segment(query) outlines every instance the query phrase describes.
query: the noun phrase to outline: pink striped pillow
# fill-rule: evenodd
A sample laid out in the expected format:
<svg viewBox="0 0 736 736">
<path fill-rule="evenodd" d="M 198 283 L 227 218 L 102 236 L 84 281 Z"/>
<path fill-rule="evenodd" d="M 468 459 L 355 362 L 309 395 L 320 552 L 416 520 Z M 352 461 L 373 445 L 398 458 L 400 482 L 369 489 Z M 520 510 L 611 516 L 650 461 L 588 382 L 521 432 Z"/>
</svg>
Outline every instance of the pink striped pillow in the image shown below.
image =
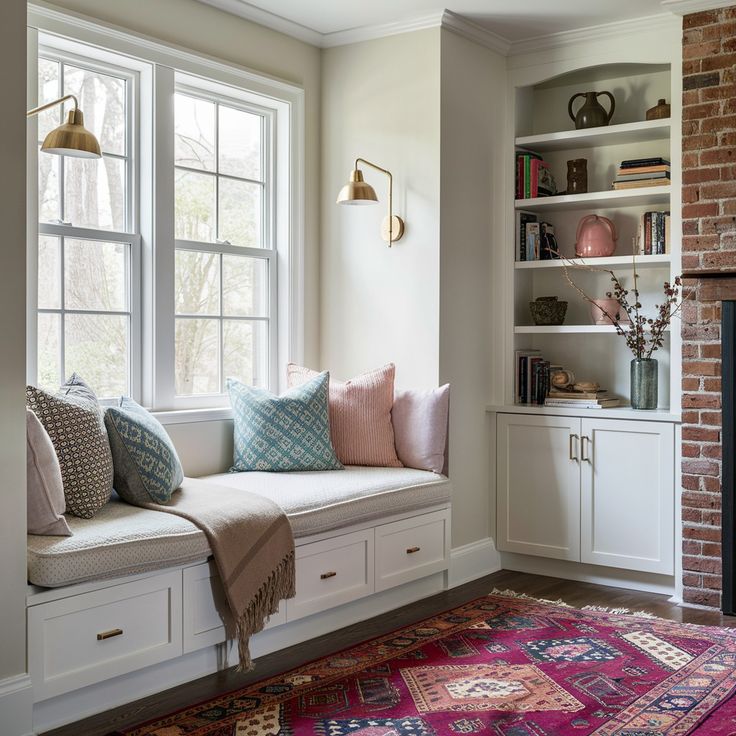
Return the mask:
<svg viewBox="0 0 736 736">
<path fill-rule="evenodd" d="M 330 426 L 332 442 L 337 455 L 343 464 L 388 467 L 403 467 L 396 454 L 391 414 L 394 398 L 394 383 L 395 367 L 393 363 L 343 383 L 330 378 L 329 399 Z M 287 367 L 288 387 L 293 387 L 317 375 L 315 371 L 290 363 Z"/>
</svg>

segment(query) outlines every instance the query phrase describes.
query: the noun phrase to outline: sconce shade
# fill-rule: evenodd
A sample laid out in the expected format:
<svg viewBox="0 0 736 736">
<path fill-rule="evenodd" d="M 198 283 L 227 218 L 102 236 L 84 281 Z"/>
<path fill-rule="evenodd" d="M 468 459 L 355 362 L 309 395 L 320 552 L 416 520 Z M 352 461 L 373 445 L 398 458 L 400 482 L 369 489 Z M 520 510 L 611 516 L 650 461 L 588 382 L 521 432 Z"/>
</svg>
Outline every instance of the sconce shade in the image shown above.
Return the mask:
<svg viewBox="0 0 736 736">
<path fill-rule="evenodd" d="M 101 158 L 101 152 L 98 140 L 90 131 L 85 128 L 82 111 L 78 109 L 69 110 L 67 122 L 49 132 L 41 145 L 41 150 L 50 153 L 82 158 Z"/>
<path fill-rule="evenodd" d="M 378 201 L 374 188 L 364 181 L 362 171 L 358 169 L 351 170 L 350 180 L 340 191 L 336 201 L 338 204 L 357 205 L 365 205 L 374 203 Z"/>
</svg>

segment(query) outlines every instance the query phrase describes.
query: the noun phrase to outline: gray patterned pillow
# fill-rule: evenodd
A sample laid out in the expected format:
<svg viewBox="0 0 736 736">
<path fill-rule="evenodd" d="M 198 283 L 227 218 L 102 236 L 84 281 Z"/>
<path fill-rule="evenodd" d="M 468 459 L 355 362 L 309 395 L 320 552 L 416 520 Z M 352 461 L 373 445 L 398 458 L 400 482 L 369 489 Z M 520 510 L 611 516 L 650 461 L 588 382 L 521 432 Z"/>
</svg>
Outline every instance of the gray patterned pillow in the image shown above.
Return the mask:
<svg viewBox="0 0 736 736">
<path fill-rule="evenodd" d="M 113 483 L 113 468 L 111 452 L 100 408 L 94 392 L 74 373 L 56 396 L 33 386 L 26 387 L 26 403 L 39 419 L 50 437 L 59 460 L 67 512 L 82 518 L 90 518 L 105 505 L 111 496 Z"/>
</svg>

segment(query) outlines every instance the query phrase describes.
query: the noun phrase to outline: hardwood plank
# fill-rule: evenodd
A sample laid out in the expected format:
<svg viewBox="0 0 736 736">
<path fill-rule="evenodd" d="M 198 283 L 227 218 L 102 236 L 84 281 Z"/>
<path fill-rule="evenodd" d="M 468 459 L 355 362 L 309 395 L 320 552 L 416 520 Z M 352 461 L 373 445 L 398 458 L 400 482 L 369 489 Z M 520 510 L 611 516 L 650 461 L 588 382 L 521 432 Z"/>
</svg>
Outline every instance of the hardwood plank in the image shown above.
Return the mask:
<svg viewBox="0 0 736 736">
<path fill-rule="evenodd" d="M 563 601 L 575 607 L 594 605 L 642 610 L 673 621 L 716 626 L 736 627 L 736 617 L 724 617 L 719 611 L 684 608 L 669 602 L 666 596 L 508 571 L 502 571 L 403 607 L 389 614 L 376 617 L 293 647 L 258 659 L 255 672 L 238 674 L 234 668 L 225 670 L 54 730 L 45 732 L 45 736 L 105 736 L 113 731 L 161 716 L 186 706 L 244 686 L 388 632 L 485 595 L 495 589 L 509 589 L 535 597 Z"/>
</svg>

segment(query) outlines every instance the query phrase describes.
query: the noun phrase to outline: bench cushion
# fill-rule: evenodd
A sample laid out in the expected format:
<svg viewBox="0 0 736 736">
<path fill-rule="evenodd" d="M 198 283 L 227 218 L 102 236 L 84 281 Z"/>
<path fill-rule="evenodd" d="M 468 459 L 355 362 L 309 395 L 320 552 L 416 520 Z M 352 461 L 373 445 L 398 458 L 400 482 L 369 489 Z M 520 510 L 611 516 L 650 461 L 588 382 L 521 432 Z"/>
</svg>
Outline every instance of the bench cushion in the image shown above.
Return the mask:
<svg viewBox="0 0 736 736">
<path fill-rule="evenodd" d="M 45 587 L 57 587 L 95 579 L 102 579 L 128 575 L 206 559 L 211 553 L 204 533 L 187 520 L 171 514 L 143 509 L 113 498 L 91 519 L 82 519 L 67 514 L 66 518 L 73 535 L 69 537 L 59 537 L 28 535 L 28 578 L 31 583 Z"/>
<path fill-rule="evenodd" d="M 191 523 L 175 515 L 136 507 L 114 498 L 92 520 L 66 516 L 73 537 L 49 537 L 28 535 L 28 575 L 30 583 L 45 587 L 59 587 L 89 580 L 111 578 L 204 560 L 211 554 L 205 534 Z M 302 537 L 398 513 L 414 511 L 448 501 L 451 493 L 450 483 L 446 477 L 429 472 L 407 468 L 349 467 L 344 470 L 282 473 L 252 472 L 219 474 L 208 477 L 213 483 L 241 488 L 267 497 L 282 507 L 291 521 L 295 537 Z"/>
<path fill-rule="evenodd" d="M 412 511 L 449 501 L 451 493 L 450 481 L 445 477 L 431 472 L 406 468 L 348 466 L 342 471 L 316 472 L 299 472 L 280 474 L 257 472 L 219 474 L 207 477 L 215 483 L 236 487 L 266 496 L 282 507 L 289 518 L 295 537 L 306 536 L 353 524 L 407 511 Z"/>
</svg>

